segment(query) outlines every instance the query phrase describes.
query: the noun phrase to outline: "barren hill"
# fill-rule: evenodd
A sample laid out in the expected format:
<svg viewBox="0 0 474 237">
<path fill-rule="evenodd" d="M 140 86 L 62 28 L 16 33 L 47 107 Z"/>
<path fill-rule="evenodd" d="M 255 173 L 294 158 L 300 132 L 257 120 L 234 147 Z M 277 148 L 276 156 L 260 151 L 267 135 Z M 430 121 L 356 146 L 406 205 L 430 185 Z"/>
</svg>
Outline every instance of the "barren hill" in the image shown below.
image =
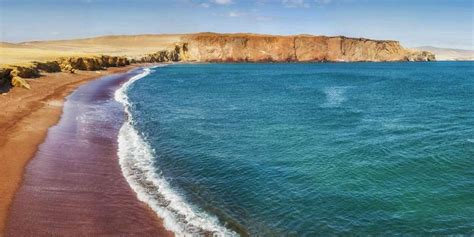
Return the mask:
<svg viewBox="0 0 474 237">
<path fill-rule="evenodd" d="M 422 46 L 414 49 L 418 50 L 422 50 L 429 51 L 435 54 L 438 60 L 474 60 L 474 51 L 472 50 L 466 50 L 447 48 L 440 48 L 429 46 Z"/>
</svg>

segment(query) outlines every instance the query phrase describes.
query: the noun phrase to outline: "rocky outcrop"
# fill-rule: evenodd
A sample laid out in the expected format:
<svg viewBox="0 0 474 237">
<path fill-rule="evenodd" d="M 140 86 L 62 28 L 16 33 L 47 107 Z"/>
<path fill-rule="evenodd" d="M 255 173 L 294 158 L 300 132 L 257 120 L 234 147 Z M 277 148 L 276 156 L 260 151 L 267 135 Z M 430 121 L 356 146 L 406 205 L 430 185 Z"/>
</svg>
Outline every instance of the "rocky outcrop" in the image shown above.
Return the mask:
<svg viewBox="0 0 474 237">
<path fill-rule="evenodd" d="M 12 77 L 11 82 L 12 86 L 16 87 L 20 87 L 28 89 L 31 89 L 30 85 L 22 78 L 17 76 L 13 76 L 13 79 Z"/>
<path fill-rule="evenodd" d="M 99 70 L 103 70 L 109 67 L 118 67 L 125 66 L 130 64 L 129 60 L 125 57 L 111 56 L 102 55 L 97 57 L 73 57 L 59 58 L 59 64 L 60 68 L 64 71 L 70 72 L 74 72 L 74 70 L 95 71 Z"/>
<path fill-rule="evenodd" d="M 0 68 L 0 91 L 4 91 L 4 88 L 9 88 L 10 86 L 19 87 L 30 89 L 30 85 L 22 78 L 36 78 L 40 76 L 39 70 L 34 66 L 11 66 L 7 68 Z"/>
<path fill-rule="evenodd" d="M 0 88 L 2 88 L 7 87 L 11 85 L 11 79 L 12 77 L 10 73 L 11 73 L 12 69 L 10 68 L 0 68 Z"/>
<path fill-rule="evenodd" d="M 430 52 L 426 51 L 411 51 L 407 57 L 407 61 L 435 61 L 436 59 L 434 54 Z"/>
<path fill-rule="evenodd" d="M 50 73 L 56 72 L 60 72 L 61 70 L 61 68 L 58 62 L 56 61 L 49 61 L 45 62 L 33 62 L 34 67 L 39 70 L 42 71 Z"/>
<path fill-rule="evenodd" d="M 34 66 L 12 66 L 12 69 L 10 73 L 12 77 L 16 77 L 15 76 L 23 78 L 36 78 L 40 76 L 40 73 L 38 69 Z"/>
<path fill-rule="evenodd" d="M 135 62 L 146 63 L 172 62 L 185 61 L 187 61 L 187 57 L 188 45 L 187 43 L 183 43 L 181 44 L 176 44 L 174 48 L 170 50 L 163 50 L 150 54 L 147 55 L 137 60 L 134 60 Z"/>
<path fill-rule="evenodd" d="M 106 69 L 108 67 L 119 67 L 129 65 L 130 61 L 125 57 L 111 56 L 101 55 L 103 56 L 91 57 L 68 57 L 60 58 L 56 61 L 38 62 L 32 62 L 32 65 L 28 66 L 9 66 L 6 68 L 0 68 L 0 89 L 11 86 L 30 89 L 30 86 L 24 78 L 36 78 L 40 76 L 40 72 L 54 73 L 63 71 L 73 73 L 77 70 L 93 71 Z"/>
<path fill-rule="evenodd" d="M 434 55 L 425 51 L 413 51 L 405 49 L 396 41 L 386 41 L 358 38 L 315 36 L 306 35 L 288 36 L 257 35 L 251 34 L 225 34 L 203 33 L 183 37 L 183 45 L 186 44 L 186 61 L 213 62 L 308 62 L 312 61 L 321 62 L 329 61 L 338 62 L 342 61 L 346 62 L 363 61 L 379 62 L 388 61 L 429 61 L 434 60 Z"/>
</svg>

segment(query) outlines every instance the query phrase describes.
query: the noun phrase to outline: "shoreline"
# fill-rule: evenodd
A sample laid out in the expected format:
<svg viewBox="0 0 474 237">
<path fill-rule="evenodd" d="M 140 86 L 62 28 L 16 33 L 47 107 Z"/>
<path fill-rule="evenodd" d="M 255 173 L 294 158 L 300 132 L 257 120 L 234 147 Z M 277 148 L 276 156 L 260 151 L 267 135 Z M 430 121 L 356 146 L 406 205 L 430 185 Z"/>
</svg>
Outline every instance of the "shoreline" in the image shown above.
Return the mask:
<svg viewBox="0 0 474 237">
<path fill-rule="evenodd" d="M 171 187 L 167 180 L 154 172 L 154 151 L 151 147 L 146 138 L 141 135 L 138 129 L 134 126 L 135 120 L 130 108 L 132 104 L 127 94 L 129 87 L 136 82 L 155 72 L 154 68 L 159 68 L 167 65 L 162 65 L 143 69 L 142 73 L 134 76 L 122 85 L 115 93 L 115 100 L 123 105 L 127 118 L 121 127 L 118 134 L 118 157 L 122 172 L 131 188 L 135 191 L 139 200 L 148 205 L 158 216 L 162 218 L 165 228 L 173 232 L 178 236 L 236 236 L 235 232 L 220 223 L 216 216 L 206 212 L 197 209 L 193 204 L 188 202 L 181 194 Z"/>
<path fill-rule="evenodd" d="M 2 158 L 2 166 L 0 166 L 0 181 L 3 185 L 0 189 L 0 235 L 5 234 L 6 228 L 11 212 L 11 205 L 17 192 L 21 188 L 26 169 L 30 162 L 37 152 L 40 145 L 44 142 L 51 127 L 56 126 L 63 116 L 63 106 L 67 96 L 75 91 L 82 85 L 111 74 L 123 73 L 134 68 L 140 67 L 138 65 L 131 65 L 126 67 L 110 68 L 106 71 L 94 72 L 90 72 L 80 71 L 76 74 L 64 73 L 49 73 L 39 79 L 29 80 L 33 90 L 27 90 L 19 88 L 14 88 L 7 94 L 0 95 L 0 100 L 4 111 L 0 116 L 0 132 L 4 135 L 0 137 L 0 154 Z"/>
</svg>

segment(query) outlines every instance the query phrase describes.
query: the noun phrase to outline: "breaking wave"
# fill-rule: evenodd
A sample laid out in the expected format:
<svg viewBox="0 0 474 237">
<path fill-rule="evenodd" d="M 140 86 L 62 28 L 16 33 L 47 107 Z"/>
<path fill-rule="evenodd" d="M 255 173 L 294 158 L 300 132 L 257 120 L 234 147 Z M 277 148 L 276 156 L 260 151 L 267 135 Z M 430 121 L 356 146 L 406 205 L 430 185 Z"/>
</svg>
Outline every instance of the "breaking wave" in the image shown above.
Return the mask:
<svg viewBox="0 0 474 237">
<path fill-rule="evenodd" d="M 165 228 L 173 232 L 179 236 L 199 236 L 203 235 L 210 236 L 236 236 L 237 234 L 220 224 L 217 218 L 208 214 L 189 204 L 182 195 L 172 188 L 163 176 L 155 171 L 153 151 L 150 146 L 146 141 L 134 127 L 134 120 L 129 108 L 130 104 L 126 93 L 129 87 L 136 81 L 149 75 L 154 67 L 152 68 L 144 68 L 142 73 L 135 76 L 128 81 L 119 89 L 115 92 L 115 100 L 121 103 L 125 107 L 125 111 L 128 116 L 127 120 L 120 129 L 118 139 L 119 146 L 118 151 L 119 162 L 123 173 L 128 182 L 137 195 L 138 199 L 148 204 L 157 214 L 163 220 Z"/>
</svg>

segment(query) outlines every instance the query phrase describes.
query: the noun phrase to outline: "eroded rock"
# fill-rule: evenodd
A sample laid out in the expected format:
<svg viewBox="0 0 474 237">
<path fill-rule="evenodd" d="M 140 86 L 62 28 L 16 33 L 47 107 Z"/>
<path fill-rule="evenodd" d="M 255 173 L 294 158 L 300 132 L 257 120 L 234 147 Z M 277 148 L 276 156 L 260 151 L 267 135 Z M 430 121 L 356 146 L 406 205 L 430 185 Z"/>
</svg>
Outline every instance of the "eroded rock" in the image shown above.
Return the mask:
<svg viewBox="0 0 474 237">
<path fill-rule="evenodd" d="M 15 76 L 23 78 L 36 78 L 40 76 L 39 70 L 34 66 L 10 66 L 12 67 L 12 71 L 10 73 L 12 77 L 16 77 Z"/>
<path fill-rule="evenodd" d="M 56 72 L 60 72 L 61 70 L 61 68 L 58 62 L 56 61 L 48 61 L 46 62 L 33 62 L 34 65 L 38 70 L 50 73 Z"/>
<path fill-rule="evenodd" d="M 0 68 L 0 88 L 1 88 L 12 85 L 11 84 L 11 79 L 12 77 L 10 73 L 11 73 L 12 69 L 10 68 Z"/>
<path fill-rule="evenodd" d="M 12 77 L 11 82 L 12 86 L 17 87 L 25 88 L 27 89 L 31 89 L 30 85 L 26 82 L 26 80 L 22 78 L 17 76 L 13 76 L 13 79 Z"/>
</svg>

